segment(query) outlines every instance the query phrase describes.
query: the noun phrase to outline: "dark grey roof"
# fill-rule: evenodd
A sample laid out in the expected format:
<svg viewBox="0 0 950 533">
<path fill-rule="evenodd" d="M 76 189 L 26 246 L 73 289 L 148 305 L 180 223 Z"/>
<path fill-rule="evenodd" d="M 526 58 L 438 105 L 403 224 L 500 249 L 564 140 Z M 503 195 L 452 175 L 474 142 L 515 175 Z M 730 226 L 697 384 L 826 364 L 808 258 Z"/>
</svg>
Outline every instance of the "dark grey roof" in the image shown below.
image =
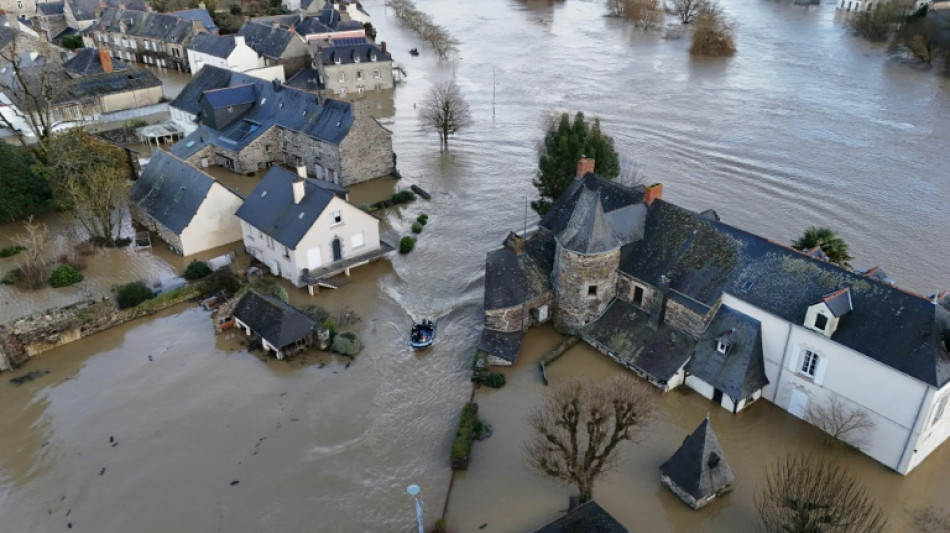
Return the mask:
<svg viewBox="0 0 950 533">
<path fill-rule="evenodd" d="M 355 119 L 349 103 L 328 99 L 320 106 L 317 95 L 275 83 L 271 83 L 245 74 L 231 73 L 223 87 L 243 85 L 254 85 L 258 97 L 252 104 L 232 115 L 218 127 L 219 117 L 201 117 L 202 126 L 173 146 L 171 151 L 180 158 L 186 159 L 206 146 L 210 144 L 237 154 L 273 126 L 297 132 L 332 145 L 337 145 L 346 137 Z M 209 80 L 223 81 L 223 77 L 211 74 L 207 79 L 202 75 L 213 67 L 204 67 L 193 82 L 207 89 Z M 183 92 L 191 95 L 196 92 L 187 86 Z M 199 98 L 199 104 L 207 100 Z M 172 103 L 178 104 L 181 97 Z"/>
<path fill-rule="evenodd" d="M 655 284 L 662 274 L 669 278 L 671 289 L 711 307 L 725 292 L 795 324 L 802 324 L 808 307 L 830 292 L 849 287 L 854 310 L 841 319 L 832 339 L 921 381 L 939 387 L 950 381 L 950 355 L 942 339 L 948 330 L 935 315 L 935 306 L 930 300 L 824 261 L 815 259 L 782 245 L 716 221 L 709 220 L 662 200 L 655 200 L 649 209 L 643 239 L 622 249 L 620 270 L 647 283 Z"/>
<path fill-rule="evenodd" d="M 147 8 L 144 0 L 65 0 L 74 16 L 77 21 L 81 21 L 94 20 L 103 9 L 116 9 L 122 4 L 126 10 L 145 12 Z"/>
<path fill-rule="evenodd" d="M 64 63 L 63 68 L 70 74 L 74 76 L 82 76 L 103 73 L 102 66 L 98 49 L 92 48 L 83 48 L 78 51 L 75 56 Z M 125 63 L 118 59 L 112 58 L 112 65 L 113 71 L 118 71 L 130 68 Z"/>
<path fill-rule="evenodd" d="M 826 305 L 835 317 L 840 317 L 848 313 L 853 310 L 851 297 L 849 288 L 846 287 L 834 292 L 823 296 L 822 300 Z"/>
<path fill-rule="evenodd" d="M 201 122 L 215 130 L 224 132 L 228 127 L 236 122 L 253 107 L 257 98 L 257 90 L 255 84 L 246 84 L 205 91 L 199 99 Z M 246 121 L 238 136 L 232 135 L 226 139 L 236 141 L 242 140 L 240 136 L 256 138 L 254 134 L 261 124 Z"/>
<path fill-rule="evenodd" d="M 312 68 L 306 68 L 299 71 L 284 83 L 286 86 L 295 88 L 301 90 L 317 93 L 326 87 L 321 81 L 321 77 L 318 71 Z"/>
<path fill-rule="evenodd" d="M 314 320 L 290 305 L 272 296 L 249 291 L 241 299 L 235 308 L 233 315 L 247 325 L 269 343 L 279 348 L 283 348 L 300 340 L 311 334 L 316 324 Z"/>
<path fill-rule="evenodd" d="M 17 34 L 16 30 L 8 26 L 4 25 L 0 25 L 0 49 L 4 48 L 8 45 L 13 41 Z"/>
<path fill-rule="evenodd" d="M 502 332 L 488 329 L 484 329 L 479 340 L 478 349 L 507 361 L 514 363 L 518 356 L 523 339 L 525 333 L 520 330 L 512 332 Z"/>
<path fill-rule="evenodd" d="M 132 201 L 151 217 L 178 235 L 190 224 L 214 183 L 214 178 L 191 165 L 162 150 L 157 150 L 133 185 L 130 196 Z"/>
<path fill-rule="evenodd" d="M 206 91 L 201 96 L 207 100 L 211 107 L 216 109 L 229 106 L 255 102 L 257 95 L 255 84 L 244 84 L 242 85 L 236 85 L 219 89 L 214 89 Z"/>
<path fill-rule="evenodd" d="M 273 166 L 268 172 L 238 210 L 236 216 L 288 248 L 294 249 L 309 230 L 334 196 L 333 192 L 323 186 L 324 180 L 305 179 L 305 196 L 299 204 L 294 203 L 292 184 L 299 177 L 295 174 L 281 167 Z"/>
<path fill-rule="evenodd" d="M 188 44 L 193 37 L 202 31 L 196 31 L 192 23 L 193 22 L 172 14 L 152 12 L 132 11 L 124 9 L 106 9 L 102 14 L 100 20 L 90 27 L 102 31 L 120 33 L 177 44 Z"/>
<path fill-rule="evenodd" d="M 204 9 L 190 9 L 186 10 L 182 10 L 169 13 L 185 20 L 192 21 L 199 21 L 210 32 L 217 32 L 218 28 L 215 24 L 209 12 Z"/>
<path fill-rule="evenodd" d="M 553 265 L 554 251 L 554 241 L 549 231 L 543 231 L 527 240 L 524 254 L 519 255 L 509 247 L 503 247 L 488 253 L 486 258 L 485 279 L 485 297 L 484 302 L 486 310 L 503 309 L 518 305 L 530 300 L 551 289 L 550 274 Z"/>
<path fill-rule="evenodd" d="M 859 272 L 863 275 L 884 283 L 894 285 L 895 281 L 889 276 L 883 268 L 879 266 L 875 266 L 875 267 Z"/>
<path fill-rule="evenodd" d="M 598 176 L 592 173 L 587 173 L 582 179 L 575 179 L 540 222 L 541 226 L 550 230 L 556 234 L 562 231 L 567 226 L 579 198 L 584 190 L 592 190 L 599 193 L 602 208 L 608 215 L 612 212 L 625 207 L 641 203 L 643 199 L 643 192 L 642 187 L 630 188 Z"/>
<path fill-rule="evenodd" d="M 590 344 L 603 346 L 623 364 L 633 368 L 661 384 L 665 384 L 686 364 L 695 345 L 695 341 L 686 335 L 678 332 L 666 324 L 662 324 L 655 329 L 651 327 L 650 316 L 636 307 L 616 298 L 598 319 L 582 327 L 578 332 L 582 339 Z"/>
<path fill-rule="evenodd" d="M 320 52 L 320 57 L 323 64 L 329 66 L 335 64 L 338 59 L 340 64 L 350 64 L 358 62 L 369 63 L 374 61 L 378 62 L 391 61 L 392 59 L 391 54 L 382 52 L 375 44 L 365 43 L 361 44 L 339 45 L 323 48 Z"/>
<path fill-rule="evenodd" d="M 246 44 L 260 54 L 270 59 L 277 60 L 281 58 L 295 37 L 294 34 L 286 29 L 270 24 L 264 24 L 252 21 L 248 21 L 239 29 L 238 34 L 244 36 Z"/>
<path fill-rule="evenodd" d="M 52 16 L 64 14 L 64 1 L 58 2 L 47 2 L 37 3 L 36 6 L 38 14 L 45 16 Z"/>
<path fill-rule="evenodd" d="M 182 110 L 193 115 L 197 115 L 200 110 L 199 99 L 202 93 L 208 90 L 220 88 L 228 86 L 233 71 L 214 66 L 206 65 L 194 76 L 169 105 Z"/>
<path fill-rule="evenodd" d="M 206 54 L 225 59 L 232 53 L 236 46 L 235 40 L 233 36 L 220 36 L 209 34 L 199 34 L 188 48 L 197 52 Z"/>
<path fill-rule="evenodd" d="M 595 502 L 591 500 L 576 507 L 563 516 L 533 532 L 534 533 L 629 533 L 629 531 L 612 516 Z"/>
<path fill-rule="evenodd" d="M 759 321 L 722 304 L 706 330 L 699 338 L 692 356 L 687 366 L 687 372 L 729 395 L 733 400 L 737 401 L 748 397 L 769 383 L 765 373 L 762 346 L 761 326 Z M 717 352 L 717 343 L 721 341 L 727 345 L 726 355 Z"/>
<path fill-rule="evenodd" d="M 585 187 L 582 191 L 574 204 L 574 209 L 567 226 L 558 236 L 558 241 L 564 249 L 583 254 L 596 254 L 609 252 L 618 249 L 621 244 L 607 223 L 598 192 Z"/>
<path fill-rule="evenodd" d="M 686 437 L 683 443 L 673 456 L 660 467 L 661 472 L 681 489 L 697 499 L 701 499 L 717 492 L 732 482 L 735 476 L 726 462 L 721 448 L 707 416 L 695 431 Z"/>
</svg>

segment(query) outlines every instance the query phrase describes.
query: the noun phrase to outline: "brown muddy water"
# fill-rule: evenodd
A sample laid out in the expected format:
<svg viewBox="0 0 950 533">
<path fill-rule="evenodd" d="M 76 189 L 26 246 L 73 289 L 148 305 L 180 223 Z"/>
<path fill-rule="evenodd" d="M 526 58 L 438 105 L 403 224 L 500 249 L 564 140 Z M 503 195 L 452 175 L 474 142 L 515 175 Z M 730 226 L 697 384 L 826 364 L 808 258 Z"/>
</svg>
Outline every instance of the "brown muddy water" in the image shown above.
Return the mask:
<svg viewBox="0 0 950 533">
<path fill-rule="evenodd" d="M 427 2 L 424 9 L 463 41 L 460 59 L 438 64 L 424 45 L 393 21 L 380 0 L 363 2 L 408 77 L 394 92 L 394 112 L 381 105 L 380 122 L 392 131 L 403 181 L 395 187 L 418 183 L 435 196 L 384 214 L 386 225 L 402 235 L 421 211 L 431 218 L 413 253 L 356 270 L 345 287 L 310 297 L 292 290 L 292 300 L 360 311 L 364 351 L 352 361 L 319 354 L 280 363 L 243 350 L 239 338 L 214 337 L 205 313 L 186 305 L 43 354 L 19 372 L 48 369 L 50 373 L 19 387 L 0 381 L 0 531 L 116 531 L 414 531 L 413 512 L 405 485 L 420 484 L 428 526 L 439 516 L 449 484 L 448 453 L 458 409 L 469 397 L 468 368 L 480 325 L 484 252 L 499 245 L 509 229 L 522 227 L 525 195 L 532 197 L 537 143 L 549 112 L 581 110 L 597 117 L 644 180 L 665 182 L 665 198 L 694 209 L 716 208 L 725 221 L 786 243 L 812 223 L 835 227 L 851 245 L 858 266 L 882 265 L 902 286 L 925 293 L 950 285 L 943 208 L 950 196 L 943 147 L 949 144 L 950 80 L 888 58 L 884 49 L 853 38 L 842 28 L 831 5 L 807 8 L 771 1 L 722 1 L 727 13 L 738 20 L 738 56 L 727 60 L 691 60 L 687 40 L 671 41 L 635 32 L 603 15 L 602 2 L 493 0 Z M 620 471 L 595 487 L 595 498 L 635 531 L 746 531 L 752 522 L 751 495 L 765 465 L 789 449 L 835 454 L 869 486 L 899 531 L 911 531 L 910 511 L 941 502 L 950 485 L 950 448 L 943 446 L 908 477 L 897 476 L 864 456 L 821 445 L 821 435 L 765 402 L 732 417 L 693 394 L 674 392 L 661 397 L 661 415 L 643 443 L 629 447 Z M 520 460 L 524 416 L 543 391 L 531 362 L 558 339 L 544 329 L 532 332 L 505 389 L 478 393 L 483 418 L 495 427 L 495 436 L 476 445 L 470 472 L 458 476 L 447 519 L 456 532 L 527 531 L 557 516 L 571 490 L 527 473 Z M 701 512 L 692 512 L 660 487 L 657 468 L 708 411 L 738 480 L 735 492 Z M 415 108 L 433 81 L 455 75 L 472 108 L 475 123 L 440 154 L 436 136 L 419 130 Z M 616 370 L 610 362 L 578 347 L 550 368 L 555 379 L 578 373 L 599 377 Z M 405 332 L 412 318 L 437 318 L 441 337 L 428 353 L 414 354 L 405 347 Z M 416 59 L 405 53 L 415 46 L 423 53 Z"/>
</svg>

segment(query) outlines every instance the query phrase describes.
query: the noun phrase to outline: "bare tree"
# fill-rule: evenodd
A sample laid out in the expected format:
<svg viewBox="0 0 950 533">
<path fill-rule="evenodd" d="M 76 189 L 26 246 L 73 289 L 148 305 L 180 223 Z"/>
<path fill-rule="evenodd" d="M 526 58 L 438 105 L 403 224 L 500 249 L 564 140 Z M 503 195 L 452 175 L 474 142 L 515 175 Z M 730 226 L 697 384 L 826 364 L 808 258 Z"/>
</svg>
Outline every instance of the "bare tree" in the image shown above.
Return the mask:
<svg viewBox="0 0 950 533">
<path fill-rule="evenodd" d="M 832 437 L 857 448 L 867 444 L 867 433 L 874 428 L 874 423 L 866 411 L 858 407 L 851 408 L 844 404 L 837 395 L 833 395 L 828 402 L 823 404 L 814 402 L 810 403 L 804 415 L 805 420 L 827 433 Z"/>
<path fill-rule="evenodd" d="M 49 230 L 45 224 L 35 224 L 31 215 L 24 223 L 24 233 L 17 235 L 13 240 L 14 244 L 23 248 L 23 258 L 18 265 L 17 280 L 24 286 L 31 289 L 38 289 L 45 286 L 49 273 L 47 265 L 50 253 L 50 247 L 51 243 Z"/>
<path fill-rule="evenodd" d="M 608 16 L 615 17 L 623 17 L 625 14 L 627 0 L 606 0 L 606 5 Z"/>
<path fill-rule="evenodd" d="M 887 39 L 893 26 L 899 23 L 902 17 L 902 12 L 906 4 L 903 0 L 878 2 L 874 9 L 867 11 L 860 11 L 853 14 L 848 20 L 848 25 L 853 32 L 871 41 L 883 41 Z"/>
<path fill-rule="evenodd" d="M 592 499 L 592 488 L 596 479 L 616 466 L 618 459 L 618 446 L 621 442 L 635 440 L 639 433 L 649 422 L 654 409 L 655 393 L 644 384 L 623 373 L 598 383 L 575 378 L 555 387 L 528 418 L 533 435 L 525 444 L 526 460 L 531 468 L 564 483 L 577 485 L 582 503 Z"/>
<path fill-rule="evenodd" d="M 468 104 L 454 80 L 439 82 L 432 87 L 426 99 L 422 104 L 419 114 L 423 127 L 433 129 L 439 133 L 443 148 L 447 148 L 449 136 L 454 134 L 471 124 L 471 118 Z"/>
<path fill-rule="evenodd" d="M 702 11 L 696 19 L 690 50 L 691 55 L 718 57 L 735 55 L 736 50 L 734 39 L 734 24 L 726 20 L 720 9 L 715 8 Z M 707 7 L 716 5 L 707 3 Z"/>
<path fill-rule="evenodd" d="M 885 531 L 887 527 L 886 519 L 864 487 L 840 465 L 830 460 L 803 456 L 789 456 L 780 460 L 767 471 L 765 485 L 758 490 L 754 497 L 754 503 L 759 516 L 759 530 L 766 533 L 872 533 Z"/>
<path fill-rule="evenodd" d="M 918 509 L 912 512 L 914 529 L 919 533 L 945 533 L 950 530 L 950 514 L 944 509 L 938 510 L 932 507 L 928 507 Z"/>
<path fill-rule="evenodd" d="M 942 34 L 945 30 L 934 18 L 925 16 L 911 21 L 903 25 L 898 31 L 892 43 L 892 49 L 905 52 L 915 59 L 931 68 L 933 62 L 946 52 L 945 45 L 947 40 Z"/>
<path fill-rule="evenodd" d="M 667 7 L 668 10 L 678 16 L 683 24 L 687 24 L 693 21 L 706 7 L 707 0 L 671 0 Z"/>
<path fill-rule="evenodd" d="M 418 10 L 412 0 L 387 0 L 386 6 L 391 8 L 396 16 L 410 29 L 419 35 L 423 40 L 431 45 L 438 55 L 439 59 L 445 59 L 452 55 L 457 54 L 460 41 L 450 35 L 446 29 L 434 23 L 428 15 Z"/>
<path fill-rule="evenodd" d="M 624 0 L 625 5 L 624 12 L 624 16 L 628 20 L 637 28 L 646 30 L 659 28 L 663 20 L 663 8 L 660 0 Z"/>
</svg>

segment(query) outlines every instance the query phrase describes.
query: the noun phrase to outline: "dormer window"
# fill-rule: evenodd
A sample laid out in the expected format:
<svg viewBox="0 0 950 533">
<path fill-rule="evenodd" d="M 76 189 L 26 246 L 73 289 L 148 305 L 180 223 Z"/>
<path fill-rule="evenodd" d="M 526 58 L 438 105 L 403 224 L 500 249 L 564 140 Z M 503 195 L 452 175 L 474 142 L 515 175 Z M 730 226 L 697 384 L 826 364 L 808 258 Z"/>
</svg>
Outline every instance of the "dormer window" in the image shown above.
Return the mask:
<svg viewBox="0 0 950 533">
<path fill-rule="evenodd" d="M 808 307 L 803 325 L 807 328 L 820 333 L 826 336 L 831 337 L 837 329 L 843 316 L 854 310 L 849 288 L 845 288 L 822 296 L 821 300 Z"/>
<path fill-rule="evenodd" d="M 377 55 L 374 53 L 373 52 L 370 56 L 370 60 L 372 61 L 376 61 L 377 59 Z"/>
<path fill-rule="evenodd" d="M 334 63 L 337 64 L 341 64 L 341 58 L 339 57 L 334 57 Z"/>
<path fill-rule="evenodd" d="M 825 315 L 821 314 L 816 314 L 815 316 L 814 325 L 815 329 L 824 331 L 827 327 L 828 323 L 828 319 Z"/>
<path fill-rule="evenodd" d="M 360 56 L 356 55 L 355 57 L 354 55 L 354 62 L 357 63 L 361 62 L 361 60 Z"/>
<path fill-rule="evenodd" d="M 716 348 L 717 352 L 723 355 L 725 355 L 728 349 L 728 344 L 723 341 L 724 340 L 718 340 Z"/>
</svg>

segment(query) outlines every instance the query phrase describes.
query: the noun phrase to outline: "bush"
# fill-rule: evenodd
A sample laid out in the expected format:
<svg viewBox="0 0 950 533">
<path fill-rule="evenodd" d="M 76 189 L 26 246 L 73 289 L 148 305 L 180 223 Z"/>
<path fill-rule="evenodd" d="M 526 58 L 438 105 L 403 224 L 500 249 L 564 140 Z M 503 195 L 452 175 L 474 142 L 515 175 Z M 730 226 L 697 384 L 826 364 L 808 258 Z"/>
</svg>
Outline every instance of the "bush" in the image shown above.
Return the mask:
<svg viewBox="0 0 950 533">
<path fill-rule="evenodd" d="M 49 282 L 52 287 L 56 288 L 68 286 L 79 282 L 83 280 L 83 276 L 74 268 L 68 265 L 60 265 L 50 274 Z"/>
<path fill-rule="evenodd" d="M 84 271 L 88 266 L 88 262 L 85 257 L 78 254 L 72 256 L 68 254 L 61 254 L 58 258 L 59 262 L 65 265 L 67 265 L 78 271 Z"/>
<path fill-rule="evenodd" d="M 242 286 L 240 279 L 231 271 L 229 267 L 224 267 L 206 276 L 202 282 L 201 295 L 207 297 L 221 292 L 225 292 L 229 295 L 233 296 Z"/>
<path fill-rule="evenodd" d="M 117 304 L 120 309 L 124 309 L 137 306 L 141 303 L 154 297 L 153 291 L 140 281 L 138 281 L 119 286 L 117 292 Z"/>
<path fill-rule="evenodd" d="M 486 386 L 497 389 L 502 387 L 506 384 L 506 379 L 504 375 L 500 373 L 490 373 L 484 380 L 483 382 Z"/>
<path fill-rule="evenodd" d="M 331 344 L 334 339 L 336 334 L 336 325 L 332 318 L 327 317 L 323 323 L 323 325 L 329 333 Z"/>
<path fill-rule="evenodd" d="M 232 4 L 229 10 L 231 15 L 241 15 L 242 13 L 242 6 L 239 4 Z"/>
<path fill-rule="evenodd" d="M 271 292 L 273 296 L 285 303 L 289 303 L 289 295 L 287 290 L 282 286 L 278 285 L 273 288 Z"/>
<path fill-rule="evenodd" d="M 411 231 L 416 234 L 417 234 L 421 233 L 423 229 L 423 225 L 418 222 L 414 222 L 411 227 Z"/>
<path fill-rule="evenodd" d="M 358 337 L 355 333 L 344 331 L 335 335 L 332 342 L 332 351 L 345 355 L 352 356 L 356 355 L 361 350 L 362 346 Z"/>
<path fill-rule="evenodd" d="M 205 263 L 194 259 L 186 268 L 184 274 L 184 278 L 189 281 L 194 281 L 205 277 L 212 273 L 212 269 Z"/>
<path fill-rule="evenodd" d="M 696 19 L 692 42 L 689 52 L 693 55 L 718 57 L 735 55 L 736 50 L 733 35 L 734 29 L 733 25 L 725 20 L 721 14 L 715 11 L 702 12 Z"/>
<path fill-rule="evenodd" d="M 12 245 L 0 249 L 0 258 L 5 258 L 13 256 L 27 249 L 20 245 Z"/>
<path fill-rule="evenodd" d="M 470 458 L 472 445 L 475 435 L 475 428 L 477 421 L 477 415 L 478 407 L 477 403 L 472 402 L 465 405 L 462 411 L 451 454 L 451 465 L 454 470 L 467 470 Z"/>
<path fill-rule="evenodd" d="M 309 305 L 301 308 L 302 312 L 319 324 L 324 324 L 330 317 L 330 312 L 326 309 L 317 305 Z"/>
<path fill-rule="evenodd" d="M 396 205 L 408 203 L 415 200 L 415 195 L 412 191 L 408 190 L 402 190 L 392 195 L 391 200 L 392 204 Z"/>
<path fill-rule="evenodd" d="M 424 214 L 422 214 L 417 217 L 416 222 L 424 226 L 426 225 L 428 220 L 428 216 Z"/>
<path fill-rule="evenodd" d="M 84 43 L 82 37 L 79 35 L 66 35 L 61 38 L 61 43 L 64 48 L 72 50 L 84 48 Z"/>
<path fill-rule="evenodd" d="M 409 236 L 405 236 L 400 240 L 399 251 L 402 254 L 406 254 L 412 251 L 414 247 L 415 241 L 413 237 Z"/>
<path fill-rule="evenodd" d="M 130 119 L 126 121 L 126 128 L 135 129 L 147 126 L 148 122 L 146 120 L 139 118 L 134 119 Z"/>
</svg>

